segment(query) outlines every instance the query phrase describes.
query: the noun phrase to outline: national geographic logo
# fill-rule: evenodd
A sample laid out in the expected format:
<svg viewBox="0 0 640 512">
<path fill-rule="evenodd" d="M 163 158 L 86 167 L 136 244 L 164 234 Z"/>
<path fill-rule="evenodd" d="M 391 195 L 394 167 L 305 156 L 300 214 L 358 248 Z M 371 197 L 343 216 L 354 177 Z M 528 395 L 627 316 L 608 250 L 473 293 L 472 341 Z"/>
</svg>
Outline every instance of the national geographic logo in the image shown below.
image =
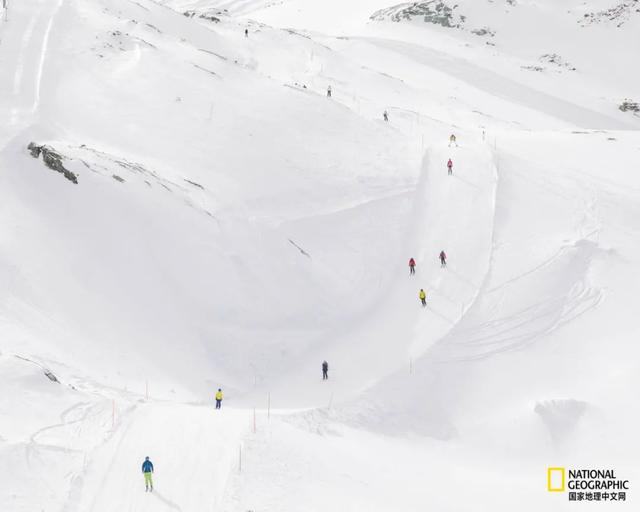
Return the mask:
<svg viewBox="0 0 640 512">
<path fill-rule="evenodd" d="M 548 492 L 560 493 L 569 490 L 567 494 L 569 501 L 626 501 L 629 488 L 629 481 L 617 477 L 613 469 L 567 469 L 563 467 L 548 467 L 547 472 L 547 488 Z"/>
</svg>

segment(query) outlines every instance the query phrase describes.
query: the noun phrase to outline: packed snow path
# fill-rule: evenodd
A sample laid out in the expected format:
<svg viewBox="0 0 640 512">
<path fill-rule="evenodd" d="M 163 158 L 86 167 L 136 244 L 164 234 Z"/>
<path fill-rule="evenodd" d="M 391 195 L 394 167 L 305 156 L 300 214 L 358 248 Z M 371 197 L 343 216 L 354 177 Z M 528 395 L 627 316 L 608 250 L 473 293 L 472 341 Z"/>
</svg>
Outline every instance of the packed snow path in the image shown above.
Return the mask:
<svg viewBox="0 0 640 512">
<path fill-rule="evenodd" d="M 272 395 L 281 405 L 302 407 L 348 401 L 381 378 L 400 369 L 406 369 L 437 341 L 455 326 L 473 302 L 489 269 L 491 251 L 497 181 L 497 172 L 493 151 L 482 139 L 480 134 L 472 134 L 452 147 L 447 146 L 448 134 L 442 132 L 442 140 L 427 149 L 406 225 L 397 227 L 405 233 L 401 256 L 392 269 L 387 269 L 395 276 L 392 284 L 362 322 L 333 339 L 327 340 L 327 345 L 315 350 L 312 355 L 305 354 L 286 376 L 271 387 Z M 309 381 L 309 375 L 320 375 L 320 363 L 325 358 L 330 364 L 330 383 Z M 427 307 L 422 309 L 418 296 L 421 287 L 427 292 Z M 408 263 L 410 256 L 417 260 L 416 274 L 410 277 Z M 448 256 L 447 268 L 441 268 L 438 257 L 442 249 Z M 453 161 L 453 174 L 448 176 L 446 163 L 450 157 Z M 253 402 L 266 403 L 266 397 L 262 392 Z"/>
<path fill-rule="evenodd" d="M 249 412 L 225 408 L 219 411 L 211 407 L 152 402 L 139 404 L 122 418 L 115 433 L 109 441 L 86 457 L 84 473 L 74 482 L 79 488 L 72 491 L 81 498 L 75 503 L 68 504 L 65 511 L 110 512 L 116 510 L 124 512 L 217 510 L 223 498 L 226 485 L 231 472 L 239 470 L 239 450 L 241 439 L 251 425 Z M 145 456 L 149 456 L 154 465 L 154 491 L 146 494 L 141 469 Z"/>
</svg>

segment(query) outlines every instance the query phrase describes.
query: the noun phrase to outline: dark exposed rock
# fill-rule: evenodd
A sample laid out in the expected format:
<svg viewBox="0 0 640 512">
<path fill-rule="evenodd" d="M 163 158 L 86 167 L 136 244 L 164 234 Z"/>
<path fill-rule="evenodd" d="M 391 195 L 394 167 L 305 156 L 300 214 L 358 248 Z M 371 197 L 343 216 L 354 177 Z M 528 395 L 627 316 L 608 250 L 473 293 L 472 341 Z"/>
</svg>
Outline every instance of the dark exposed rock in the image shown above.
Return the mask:
<svg viewBox="0 0 640 512">
<path fill-rule="evenodd" d="M 113 174 L 112 177 L 117 181 L 121 183 L 125 182 L 125 180 L 121 177 L 115 174 Z"/>
<path fill-rule="evenodd" d="M 311 258 L 310 254 L 308 253 L 295 242 L 293 240 L 289 239 L 288 240 L 289 242 L 300 251 L 301 254 L 309 258 Z"/>
<path fill-rule="evenodd" d="M 146 26 L 158 33 L 162 33 L 156 26 L 149 23 L 145 23 Z"/>
<path fill-rule="evenodd" d="M 223 60 L 227 61 L 228 59 L 228 58 L 222 55 L 206 49 L 199 49 L 197 50 L 208 54 L 213 55 Z"/>
<path fill-rule="evenodd" d="M 638 102 L 632 101 L 630 99 L 626 99 L 619 105 L 619 109 L 624 112 L 630 111 L 631 112 L 636 112 L 636 113 L 640 112 L 640 105 Z"/>
<path fill-rule="evenodd" d="M 457 4 L 450 8 L 445 2 L 438 0 L 427 0 L 421 2 L 405 3 L 377 11 L 369 18 L 373 20 L 383 20 L 388 19 L 395 22 L 410 20 L 417 17 L 422 17 L 424 22 L 438 24 L 444 27 L 451 28 L 461 28 L 466 18 L 462 15 L 458 15 L 453 11 L 457 8 Z"/>
<path fill-rule="evenodd" d="M 559 55 L 554 53 L 555 54 L 544 54 L 540 56 L 539 60 L 542 62 L 553 64 L 558 67 L 561 67 L 571 71 L 576 71 L 576 67 L 567 62 Z"/>
<path fill-rule="evenodd" d="M 185 182 L 186 182 L 203 190 L 204 190 L 204 187 L 200 184 L 198 183 L 185 178 L 183 178 Z"/>
<path fill-rule="evenodd" d="M 533 65 L 529 65 L 527 66 L 521 66 L 521 68 L 526 70 L 540 72 L 544 71 L 545 68 L 541 66 Z"/>
<path fill-rule="evenodd" d="M 28 149 L 33 157 L 35 158 L 39 158 L 41 151 L 41 146 L 38 146 L 32 142 L 28 145 Z"/>
<path fill-rule="evenodd" d="M 44 164 L 49 168 L 64 175 L 64 177 L 73 183 L 78 185 L 77 175 L 65 168 L 62 162 L 64 157 L 58 153 L 52 148 L 45 145 L 38 145 L 32 142 L 28 145 L 28 149 L 34 158 L 38 158 L 42 154 Z"/>
<path fill-rule="evenodd" d="M 218 23 L 220 22 L 220 18 L 216 17 L 216 16 L 204 14 L 201 14 L 199 17 L 206 20 L 216 23 Z"/>
<path fill-rule="evenodd" d="M 495 35 L 495 31 L 487 27 L 482 27 L 484 28 L 475 29 L 471 30 L 472 33 L 479 36 L 487 36 L 494 37 Z"/>
<path fill-rule="evenodd" d="M 198 12 L 193 10 L 188 10 L 182 13 L 185 17 L 194 18 L 197 14 L 199 18 L 216 23 L 220 23 L 220 19 L 219 17 L 209 13 L 204 13 L 198 14 Z M 218 14 L 222 14 L 219 11 Z"/>
<path fill-rule="evenodd" d="M 44 369 L 44 373 L 47 378 L 51 381 L 57 383 L 59 383 L 59 381 L 55 375 L 49 370 L 48 369 Z"/>
<path fill-rule="evenodd" d="M 544 64 L 550 64 L 554 66 L 554 69 L 548 68 L 552 71 L 557 72 L 561 72 L 561 68 L 570 71 L 576 71 L 576 68 L 572 65 L 564 60 L 560 55 L 556 54 L 544 54 L 539 57 L 539 61 Z M 539 72 L 546 71 L 547 67 L 540 65 L 528 65 L 526 66 L 521 66 L 522 69 Z"/>
<path fill-rule="evenodd" d="M 193 66 L 213 76 L 217 77 L 221 76 L 216 73 L 216 72 L 206 68 L 194 63 L 192 63 Z"/>
<path fill-rule="evenodd" d="M 595 12 L 591 12 L 584 14 L 583 18 L 577 22 L 584 26 L 591 24 L 602 23 L 615 23 L 618 28 L 631 19 L 632 16 L 637 16 L 640 12 L 640 0 L 625 0 L 610 8 Z"/>
</svg>

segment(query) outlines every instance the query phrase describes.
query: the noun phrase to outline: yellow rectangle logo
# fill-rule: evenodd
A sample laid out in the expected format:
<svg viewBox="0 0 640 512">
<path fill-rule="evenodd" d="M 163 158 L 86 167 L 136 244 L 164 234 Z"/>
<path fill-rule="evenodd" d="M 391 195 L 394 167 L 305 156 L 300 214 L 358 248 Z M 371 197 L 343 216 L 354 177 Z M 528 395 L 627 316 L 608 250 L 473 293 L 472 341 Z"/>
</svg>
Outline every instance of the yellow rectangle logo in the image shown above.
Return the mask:
<svg viewBox="0 0 640 512">
<path fill-rule="evenodd" d="M 549 492 L 565 492 L 565 468 L 561 467 L 549 467 L 547 474 L 547 487 Z"/>
</svg>

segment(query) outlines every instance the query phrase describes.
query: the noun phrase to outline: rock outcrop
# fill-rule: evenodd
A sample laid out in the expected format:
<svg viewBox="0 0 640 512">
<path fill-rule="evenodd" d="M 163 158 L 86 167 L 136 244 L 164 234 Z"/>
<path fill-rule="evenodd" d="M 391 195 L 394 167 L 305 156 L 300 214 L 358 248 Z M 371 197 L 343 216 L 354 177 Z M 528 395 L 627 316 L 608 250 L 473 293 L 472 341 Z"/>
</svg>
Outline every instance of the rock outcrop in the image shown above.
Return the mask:
<svg viewBox="0 0 640 512">
<path fill-rule="evenodd" d="M 632 16 L 636 16 L 640 15 L 640 0 L 625 0 L 608 9 L 595 12 L 585 13 L 583 19 L 578 22 L 584 26 L 599 23 L 614 23 L 618 28 L 630 20 Z"/>
<path fill-rule="evenodd" d="M 637 113 L 640 112 L 640 104 L 637 102 L 633 101 L 629 99 L 625 99 L 619 106 L 618 109 L 624 112 L 633 112 Z"/>
<path fill-rule="evenodd" d="M 39 158 L 42 154 L 43 163 L 49 168 L 62 174 L 67 179 L 73 183 L 78 184 L 77 175 L 64 167 L 63 162 L 64 157 L 58 153 L 51 147 L 44 145 L 38 145 L 32 142 L 28 145 L 28 149 L 34 158 Z"/>
<path fill-rule="evenodd" d="M 390 20 L 396 22 L 418 18 L 422 18 L 424 22 L 433 23 L 449 28 L 461 28 L 465 21 L 465 16 L 456 13 L 457 4 L 451 7 L 444 2 L 439 0 L 429 0 L 421 2 L 405 3 L 377 11 L 369 18 L 373 20 Z"/>
</svg>

